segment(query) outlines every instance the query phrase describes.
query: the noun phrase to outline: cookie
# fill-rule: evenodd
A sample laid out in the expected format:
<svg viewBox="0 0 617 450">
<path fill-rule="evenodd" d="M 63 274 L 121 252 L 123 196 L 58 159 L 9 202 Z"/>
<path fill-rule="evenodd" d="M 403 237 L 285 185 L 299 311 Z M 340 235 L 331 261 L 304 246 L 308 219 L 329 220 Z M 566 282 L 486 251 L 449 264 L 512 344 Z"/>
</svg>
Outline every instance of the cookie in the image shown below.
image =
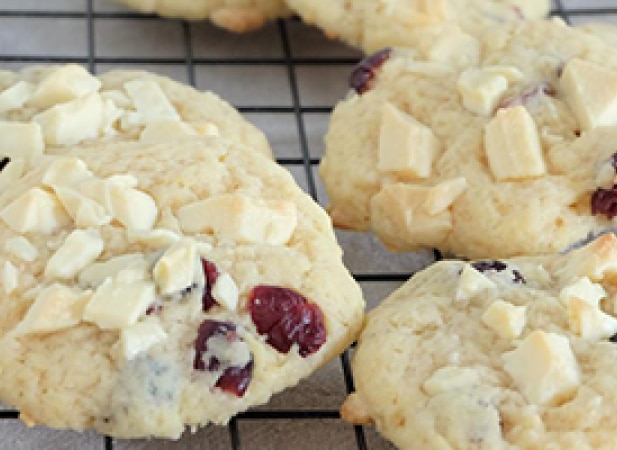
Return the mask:
<svg viewBox="0 0 617 450">
<path fill-rule="evenodd" d="M 295 183 L 290 174 L 267 157 L 219 136 L 156 144 L 128 142 L 101 145 L 96 148 L 75 148 L 65 154 L 38 159 L 37 165 L 0 194 L 0 402 L 16 407 L 27 424 L 81 430 L 92 428 L 109 435 L 126 438 L 145 437 L 178 438 L 186 427 L 226 423 L 234 414 L 267 401 L 271 395 L 291 386 L 343 351 L 353 341 L 362 323 L 364 303 L 360 289 L 344 267 L 328 216 Z"/>
<path fill-rule="evenodd" d="M 607 23 L 594 22 L 590 23 L 587 23 L 578 27 L 578 28 L 583 30 L 604 40 L 615 47 L 617 47 L 617 26 Z"/>
<path fill-rule="evenodd" d="M 617 50 L 595 37 L 569 27 L 559 21 L 538 21 L 489 29 L 485 38 L 443 48 L 437 43 L 428 49 L 382 51 L 366 59 L 355 69 L 350 80 L 356 92 L 336 106 L 326 139 L 326 153 L 320 168 L 329 196 L 331 216 L 338 227 L 374 231 L 390 249 L 404 252 L 428 246 L 472 259 L 558 252 L 598 232 L 615 227 L 613 206 L 616 161 L 614 141 L 617 137 Z"/>
<path fill-rule="evenodd" d="M 138 71 L 111 71 L 96 78 L 79 65 L 70 64 L 53 67 L 31 67 L 18 72 L 0 71 L 0 158 L 11 158 L 14 171 L 18 161 L 27 162 L 31 157 L 46 154 L 58 154 L 75 145 L 87 145 L 95 147 L 102 142 L 140 141 L 145 142 L 173 141 L 193 136 L 217 135 L 236 140 L 265 155 L 272 155 L 264 134 L 243 118 L 234 108 L 211 92 L 202 92 L 162 76 Z"/>
<path fill-rule="evenodd" d="M 461 449 L 488 450 L 512 448 L 531 449 L 612 449 L 615 445 L 617 374 L 617 308 L 615 304 L 617 264 L 617 238 L 610 234 L 566 255 L 518 258 L 504 261 L 493 260 L 470 263 L 459 261 L 442 261 L 417 274 L 368 315 L 353 361 L 356 392 L 348 397 L 342 408 L 343 418 L 354 423 L 374 423 L 379 431 L 401 449 Z"/>
<path fill-rule="evenodd" d="M 385 47 L 406 46 L 418 45 L 418 41 L 427 42 L 445 32 L 460 33 L 460 29 L 472 33 L 483 25 L 530 19 L 539 19 L 547 15 L 549 8 L 549 0 L 474 0 L 470 1 L 460 0 L 419 1 L 405 0 L 390 0 L 386 2 L 374 0 L 288 0 L 289 5 L 307 22 L 319 26 L 331 37 L 337 37 L 352 45 L 371 53 Z"/>
<path fill-rule="evenodd" d="M 283 0 L 143 0 L 116 0 L 120 3 L 145 13 L 155 13 L 165 17 L 178 18 L 194 20 L 210 19 L 215 25 L 233 32 L 240 33 L 248 32 L 260 28 L 268 20 L 289 16 L 291 12 Z"/>
</svg>

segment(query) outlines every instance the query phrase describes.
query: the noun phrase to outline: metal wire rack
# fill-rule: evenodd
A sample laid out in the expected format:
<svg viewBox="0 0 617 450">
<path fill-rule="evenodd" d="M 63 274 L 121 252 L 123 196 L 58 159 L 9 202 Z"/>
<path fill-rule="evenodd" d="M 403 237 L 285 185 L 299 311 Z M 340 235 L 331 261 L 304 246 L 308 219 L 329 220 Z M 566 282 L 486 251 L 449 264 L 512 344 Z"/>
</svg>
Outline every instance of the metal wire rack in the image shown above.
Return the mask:
<svg viewBox="0 0 617 450">
<path fill-rule="evenodd" d="M 319 32 L 303 25 L 297 19 L 281 20 L 254 36 L 231 37 L 207 24 L 170 21 L 113 7 L 110 0 L 0 0 L 0 68 L 12 69 L 31 64 L 78 62 L 95 72 L 116 66 L 141 67 L 168 75 L 203 89 L 228 91 L 230 84 L 248 82 L 255 85 L 236 97 L 220 93 L 266 131 L 273 144 L 277 161 L 287 167 L 312 197 L 324 205 L 325 195 L 315 171 L 322 152 L 321 141 L 333 103 L 345 94 L 345 73 L 360 57 L 360 53 L 322 39 Z M 338 377 L 339 396 L 333 399 L 331 391 L 324 394 L 326 407 L 317 406 L 288 408 L 284 397 L 278 402 L 240 414 L 229 423 L 227 430 L 207 428 L 195 437 L 184 438 L 177 443 L 154 441 L 120 441 L 90 433 L 83 436 L 76 433 L 26 429 L 17 422 L 18 412 L 0 406 L 0 449 L 64 448 L 71 449 L 165 449 L 169 448 L 223 450 L 257 450 L 291 448 L 326 448 L 313 439 L 320 434 L 330 434 L 331 449 L 383 450 L 393 448 L 371 430 L 344 425 L 339 420 L 338 403 L 354 388 L 350 364 L 350 348 L 326 374 L 328 378 Z M 346 255 L 346 263 L 363 287 L 370 305 L 392 290 L 417 270 L 442 257 L 438 252 L 415 255 L 388 255 L 388 264 L 382 264 L 387 254 L 369 238 L 351 233 L 338 233 Z M 574 24 L 592 20 L 617 21 L 617 0 L 553 0 L 552 14 Z M 145 34 L 146 47 L 137 45 L 114 52 L 100 38 L 114 34 L 113 23 Z M 198 40 L 204 31 L 209 37 L 212 47 L 204 49 Z M 252 41 L 261 41 L 262 51 L 252 52 Z M 315 389 L 322 383 L 321 379 L 308 386 Z M 300 422 L 309 424 L 297 429 L 292 425 Z M 121 33 L 119 39 L 131 38 L 131 34 Z M 265 79 L 276 86 L 261 86 Z M 317 430 L 317 434 L 305 435 L 308 429 Z M 310 48 L 301 45 L 302 40 L 310 42 Z M 369 256 L 379 263 L 366 263 Z M 258 431 L 265 422 L 267 431 Z M 218 73 L 214 80 L 209 76 L 213 72 Z M 151 31 L 160 25 L 160 33 Z M 233 45 L 224 44 L 223 38 Z"/>
</svg>

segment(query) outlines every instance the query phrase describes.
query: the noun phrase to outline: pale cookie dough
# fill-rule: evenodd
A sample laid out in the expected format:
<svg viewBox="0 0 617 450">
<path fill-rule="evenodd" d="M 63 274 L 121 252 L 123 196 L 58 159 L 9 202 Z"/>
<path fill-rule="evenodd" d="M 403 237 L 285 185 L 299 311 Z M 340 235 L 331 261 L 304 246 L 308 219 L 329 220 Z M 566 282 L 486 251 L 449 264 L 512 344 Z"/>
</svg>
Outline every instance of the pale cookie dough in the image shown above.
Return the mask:
<svg viewBox="0 0 617 450">
<path fill-rule="evenodd" d="M 92 428 L 111 436 L 178 438 L 187 427 L 225 423 L 236 413 L 268 401 L 271 395 L 291 386 L 343 351 L 354 339 L 362 323 L 364 303 L 360 289 L 344 267 L 328 216 L 295 183 L 289 173 L 269 159 L 232 141 L 214 137 L 159 144 L 125 143 L 102 144 L 95 150 L 79 147 L 66 154 L 45 158 L 0 194 L 0 402 L 16 407 L 27 424 L 81 430 Z"/>
<path fill-rule="evenodd" d="M 617 239 L 612 234 L 603 236 L 587 246 L 563 255 L 470 263 L 458 261 L 442 261 L 417 274 L 368 315 L 353 361 L 356 392 L 350 395 L 342 407 L 343 418 L 353 423 L 373 423 L 382 434 L 400 448 L 407 450 L 449 449 L 468 450 L 531 449 L 614 449 L 617 423 L 617 324 L 616 312 Z"/>
<path fill-rule="evenodd" d="M 326 139 L 326 153 L 320 168 L 326 187 L 335 226 L 360 230 L 373 230 L 392 250 L 407 251 L 429 246 L 458 255 L 480 258 L 557 252 L 598 232 L 615 227 L 616 170 L 617 110 L 617 50 L 592 36 L 553 20 L 490 28 L 486 40 L 475 40 L 475 49 L 466 46 L 442 58 L 416 50 L 396 50 L 371 56 L 356 68 L 350 81 L 357 91 L 336 106 Z"/>
<path fill-rule="evenodd" d="M 145 13 L 155 13 L 166 17 L 179 18 L 191 20 L 209 19 L 218 26 L 237 33 L 242 33 L 251 31 L 261 27 L 268 20 L 289 16 L 291 13 L 284 0 L 116 0 L 120 3 Z"/>
<path fill-rule="evenodd" d="M 461 33 L 460 28 L 474 34 L 481 26 L 530 19 L 539 19 L 545 17 L 549 9 L 549 0 L 370 0 L 288 0 L 289 5 L 306 21 L 323 28 L 328 36 L 339 38 L 370 53 L 385 47 L 402 46 L 430 45 L 431 41 L 445 33 L 452 33 L 452 39 L 457 39 Z"/>
<path fill-rule="evenodd" d="M 578 27 L 579 28 L 604 40 L 615 47 L 617 47 L 617 26 L 612 24 L 606 23 L 597 23 L 587 23 Z"/>
<path fill-rule="evenodd" d="M 31 67 L 18 72 L 0 71 L 0 159 L 7 157 L 16 162 L 20 160 L 28 161 L 43 154 L 59 154 L 74 145 L 86 145 L 96 147 L 99 143 L 128 141 L 157 142 L 173 141 L 198 136 L 220 135 L 247 145 L 253 150 L 271 156 L 271 151 L 263 133 L 247 121 L 230 105 L 211 92 L 202 92 L 162 76 L 140 71 L 112 71 L 96 77 L 79 65 L 70 64 L 61 66 Z"/>
</svg>

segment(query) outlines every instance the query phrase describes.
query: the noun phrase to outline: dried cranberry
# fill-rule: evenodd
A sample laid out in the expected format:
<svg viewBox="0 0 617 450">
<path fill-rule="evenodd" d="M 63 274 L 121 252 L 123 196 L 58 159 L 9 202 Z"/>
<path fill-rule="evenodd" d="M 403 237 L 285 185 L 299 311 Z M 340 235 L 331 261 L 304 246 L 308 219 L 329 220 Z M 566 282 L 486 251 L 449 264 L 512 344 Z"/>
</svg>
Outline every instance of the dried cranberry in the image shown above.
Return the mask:
<svg viewBox="0 0 617 450">
<path fill-rule="evenodd" d="M 223 322 L 211 320 L 205 320 L 199 327 L 198 334 L 195 344 L 195 356 L 193 366 L 195 370 L 204 371 L 217 371 L 221 369 L 221 362 L 214 354 L 205 362 L 203 356 L 208 350 L 208 340 L 216 335 L 222 336 L 229 342 L 235 342 L 240 340 L 237 334 L 235 324 L 228 322 Z M 238 397 L 242 397 L 246 391 L 252 378 L 253 368 L 253 362 L 252 360 L 242 367 L 232 366 L 225 368 L 215 384 L 215 386 L 225 391 Z"/>
<path fill-rule="evenodd" d="M 208 311 L 217 304 L 216 300 L 212 296 L 212 287 L 218 278 L 220 274 L 215 264 L 207 260 L 202 259 L 202 267 L 206 281 L 206 285 L 202 297 L 203 311 L 206 312 Z"/>
<path fill-rule="evenodd" d="M 159 313 L 163 310 L 163 305 L 159 303 L 155 303 L 147 308 L 146 313 L 146 315 L 158 314 Z"/>
<path fill-rule="evenodd" d="M 358 94 L 362 94 L 371 89 L 372 85 L 372 80 L 376 77 L 376 72 L 385 62 L 390 57 L 392 50 L 391 48 L 385 48 L 370 56 L 362 60 L 353 70 L 350 76 L 349 83 L 350 87 L 355 90 Z"/>
<path fill-rule="evenodd" d="M 591 210 L 593 215 L 603 214 L 607 216 L 608 219 L 612 220 L 617 214 L 617 185 L 613 185 L 611 189 L 598 188 L 593 194 L 591 198 Z"/>
<path fill-rule="evenodd" d="M 0 159 L 0 171 L 1 171 L 7 166 L 10 161 L 11 160 L 7 157 Z"/>
<path fill-rule="evenodd" d="M 617 153 L 614 153 L 611 157 L 611 162 L 612 166 L 617 173 Z"/>
<path fill-rule="evenodd" d="M 513 270 L 513 279 L 514 283 L 522 284 L 526 284 L 526 280 L 519 270 Z"/>
<path fill-rule="evenodd" d="M 475 269 L 481 272 L 492 270 L 499 272 L 503 271 L 507 268 L 507 264 L 496 260 L 491 261 L 478 261 L 471 264 Z"/>
<path fill-rule="evenodd" d="M 542 82 L 542 83 L 528 87 L 516 95 L 503 99 L 498 105 L 497 109 L 508 108 L 526 104 L 528 102 L 533 98 L 541 94 L 548 96 L 555 96 L 556 92 L 552 85 L 547 82 Z"/>
<path fill-rule="evenodd" d="M 310 303 L 300 294 L 288 288 L 261 285 L 253 288 L 249 300 L 249 307 L 252 319 L 256 326 L 259 333 L 267 336 L 267 342 L 278 351 L 284 353 L 289 352 L 293 344 L 297 344 L 300 355 L 304 358 L 320 349 L 326 340 L 326 332 L 323 314 L 318 306 Z"/>
</svg>

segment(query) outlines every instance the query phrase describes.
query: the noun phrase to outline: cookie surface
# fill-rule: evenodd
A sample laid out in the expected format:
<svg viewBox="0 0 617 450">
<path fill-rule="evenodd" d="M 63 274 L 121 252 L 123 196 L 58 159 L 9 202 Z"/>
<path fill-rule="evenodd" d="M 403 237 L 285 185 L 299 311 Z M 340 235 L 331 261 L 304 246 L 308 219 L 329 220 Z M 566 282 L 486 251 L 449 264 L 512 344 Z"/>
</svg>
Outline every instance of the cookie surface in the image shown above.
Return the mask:
<svg viewBox="0 0 617 450">
<path fill-rule="evenodd" d="M 342 409 L 343 417 L 354 423 L 374 423 L 379 431 L 401 449 L 504 449 L 508 448 L 601 449 L 614 448 L 617 365 L 615 279 L 617 272 L 617 240 L 614 235 L 605 235 L 590 244 L 565 255 L 470 263 L 458 261 L 442 261 L 417 274 L 368 315 L 353 361 L 356 392 L 348 398 Z"/>
<path fill-rule="evenodd" d="M 393 250 L 405 251 L 432 246 L 444 251 L 473 258 L 500 257 L 558 252 L 590 235 L 615 226 L 609 204 L 615 193 L 614 140 L 617 135 L 617 51 L 599 39 L 553 20 L 494 28 L 485 39 L 465 41 L 463 46 L 441 47 L 437 44 L 428 49 L 384 51 L 367 59 L 354 70 L 351 81 L 357 92 L 336 106 L 326 139 L 326 153 L 320 168 L 330 200 L 330 211 L 336 226 L 360 230 L 372 230 Z"/>
<path fill-rule="evenodd" d="M 385 2 L 373 0 L 288 0 L 289 5 L 306 21 L 324 29 L 327 35 L 339 38 L 370 53 L 385 47 L 406 46 L 416 45 L 422 41 L 430 40 L 447 30 L 457 30 L 460 25 L 464 31 L 472 32 L 482 25 L 529 19 L 539 19 L 545 17 L 549 9 L 549 2 L 545 0 L 475 0 L 471 1 L 455 0 L 422 1 L 410 0 L 397 0 Z"/>
<path fill-rule="evenodd" d="M 264 156 L 218 136 L 169 144 L 116 143 L 72 150 L 69 154 L 43 158 L 28 172 L 0 194 L 0 402 L 17 407 L 25 423 L 80 430 L 91 428 L 117 437 L 179 437 L 186 426 L 226 423 L 234 414 L 267 401 L 271 395 L 293 385 L 350 345 L 362 323 L 364 302 L 359 287 L 344 268 L 329 218 L 295 183 L 289 173 Z"/>
<path fill-rule="evenodd" d="M 218 26 L 237 33 L 249 32 L 261 27 L 268 20 L 290 15 L 290 11 L 283 0 L 157 0 L 116 0 L 120 3 L 146 13 L 155 13 L 166 17 L 179 18 L 193 20 L 209 19 Z"/>
<path fill-rule="evenodd" d="M 111 71 L 96 78 L 80 66 L 71 64 L 54 67 L 31 67 L 18 72 L 0 71 L 0 158 L 25 159 L 43 154 L 59 154 L 74 145 L 95 146 L 102 142 L 137 141 L 155 143 L 199 136 L 216 135 L 235 140 L 265 155 L 272 155 L 264 134 L 243 118 L 234 108 L 211 92 L 200 92 L 191 87 L 151 73 L 136 71 Z"/>
</svg>

